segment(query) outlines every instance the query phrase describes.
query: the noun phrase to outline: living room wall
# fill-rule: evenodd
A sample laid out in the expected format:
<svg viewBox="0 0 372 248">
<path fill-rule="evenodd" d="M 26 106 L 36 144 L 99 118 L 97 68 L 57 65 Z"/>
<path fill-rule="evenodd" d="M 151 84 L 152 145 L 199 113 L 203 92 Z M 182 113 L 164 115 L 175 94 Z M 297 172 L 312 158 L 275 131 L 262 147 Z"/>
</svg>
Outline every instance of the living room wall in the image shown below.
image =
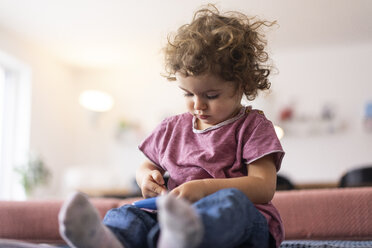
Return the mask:
<svg viewBox="0 0 372 248">
<path fill-rule="evenodd" d="M 42 191 L 42 197 L 60 197 L 75 189 L 126 189 L 131 187 L 136 169 L 140 164 L 143 158 L 137 149 L 139 142 L 166 116 L 184 111 L 182 96 L 175 85 L 161 77 L 162 67 L 160 45 L 142 48 L 155 53 L 149 54 L 143 53 L 135 62 L 111 68 L 83 68 L 70 66 L 59 61 L 42 48 L 6 30 L 0 29 L 0 49 L 14 56 L 32 68 L 32 106 L 30 147 L 32 151 L 40 154 L 52 172 L 53 176 L 49 186 Z M 293 105 L 298 116 L 318 116 L 325 104 L 333 105 L 337 119 L 345 127 L 336 132 L 307 132 L 305 123 L 293 121 L 292 128 L 287 129 L 282 142 L 287 154 L 283 162 L 281 173 L 286 174 L 296 183 L 337 182 L 343 172 L 356 166 L 372 162 L 372 134 L 363 129 L 362 122 L 365 102 L 372 100 L 372 85 L 368 74 L 372 49 L 372 44 L 341 44 L 287 48 L 272 51 L 272 56 L 279 72 L 272 77 L 272 94 L 261 96 L 251 104 L 264 110 L 267 116 L 276 124 L 280 124 L 279 115 L 283 107 Z M 109 93 L 115 98 L 115 104 L 113 109 L 92 119 L 92 115 L 78 104 L 78 96 L 84 89 L 98 89 Z M 121 123 L 126 123 L 128 128 L 122 128 Z"/>
<path fill-rule="evenodd" d="M 368 70 L 372 49 L 372 44 L 341 44 L 312 47 L 296 47 L 289 49 L 273 51 L 272 55 L 278 71 L 272 77 L 272 89 L 270 94 L 263 94 L 253 102 L 247 103 L 264 110 L 267 116 L 276 124 L 286 126 L 285 135 L 282 142 L 287 154 L 284 158 L 281 173 L 287 176 L 296 183 L 336 183 L 345 171 L 355 167 L 370 164 L 372 160 L 372 134 L 364 129 L 363 123 L 365 103 L 372 100 L 372 85 L 369 81 Z M 116 108 L 102 116 L 101 127 L 87 125 L 80 128 L 87 134 L 78 137 L 79 143 L 77 150 L 77 164 L 84 165 L 87 169 L 95 161 L 102 161 L 101 165 L 107 167 L 110 163 L 121 176 L 129 180 L 134 177 L 135 170 L 140 164 L 143 158 L 138 154 L 137 146 L 143 137 L 151 131 L 164 116 L 184 112 L 183 100 L 176 86 L 162 78 L 158 73 L 163 69 L 159 66 L 160 56 L 153 60 L 148 60 L 145 65 L 147 69 L 145 74 L 140 65 L 129 68 L 98 72 L 91 70 L 83 71 L 78 81 L 82 84 L 82 88 L 95 87 L 108 91 L 117 99 Z M 332 106 L 334 130 L 323 129 L 313 130 L 312 123 L 317 122 L 325 106 Z M 125 120 L 140 127 L 140 134 L 136 128 L 129 132 L 136 135 L 137 139 L 126 138 L 119 140 L 115 138 L 118 122 Z M 280 122 L 279 117 L 281 110 L 291 104 L 295 109 L 296 117 L 289 124 Z M 106 180 L 108 186 L 115 186 L 111 175 Z M 105 132 L 105 138 L 99 141 L 97 131 Z M 96 137 L 95 149 L 90 146 L 92 137 Z M 88 156 L 83 154 L 91 154 L 92 161 L 87 160 Z M 99 168 L 101 163 L 96 163 L 94 167 Z M 89 146 L 93 150 L 85 150 Z M 84 123 L 83 118 L 79 123 Z"/>
<path fill-rule="evenodd" d="M 74 80 L 72 70 L 67 66 L 53 57 L 44 49 L 22 37 L 5 29 L 0 27 L 0 50 L 8 55 L 28 66 L 31 70 L 31 109 L 30 132 L 30 152 L 40 155 L 43 160 L 48 166 L 53 176 L 48 186 L 48 196 L 60 195 L 61 184 L 58 176 L 63 168 L 74 162 L 75 156 L 74 138 L 76 133 L 76 108 L 77 106 Z M 14 199 L 22 199 L 22 195 L 14 196 Z"/>
<path fill-rule="evenodd" d="M 341 43 L 322 46 L 302 48 L 277 52 L 274 56 L 280 73 L 273 78 L 273 96 L 270 102 L 274 120 L 278 118 L 281 108 L 292 105 L 298 118 L 290 123 L 287 134 L 282 141 L 284 147 L 288 152 L 283 162 L 282 173 L 288 175 L 295 183 L 328 182 L 337 182 L 346 171 L 359 166 L 372 165 L 372 132 L 367 130 L 364 125 L 366 103 L 372 103 L 372 83 L 369 75 L 372 52 L 372 43 Z M 319 118 L 326 107 L 332 107 L 333 119 L 323 127 L 319 127 Z M 300 121 L 301 118 L 308 121 Z"/>
</svg>

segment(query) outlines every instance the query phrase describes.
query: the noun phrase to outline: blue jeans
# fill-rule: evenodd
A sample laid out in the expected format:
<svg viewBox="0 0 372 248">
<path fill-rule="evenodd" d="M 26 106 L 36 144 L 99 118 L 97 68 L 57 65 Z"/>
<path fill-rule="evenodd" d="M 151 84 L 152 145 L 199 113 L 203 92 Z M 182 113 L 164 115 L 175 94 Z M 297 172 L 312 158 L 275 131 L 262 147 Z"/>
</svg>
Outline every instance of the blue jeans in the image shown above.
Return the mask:
<svg viewBox="0 0 372 248">
<path fill-rule="evenodd" d="M 260 248 L 271 247 L 272 241 L 270 236 L 266 219 L 254 206 L 252 202 L 241 191 L 232 188 L 221 190 L 202 199 L 192 205 L 200 217 L 204 226 L 204 236 L 199 248 L 219 247 L 223 248 L 236 247 L 255 247 Z M 125 206 L 110 210 L 104 218 L 103 223 L 110 228 L 115 235 L 126 248 L 139 248 L 156 247 L 158 238 L 161 231 L 158 224 L 156 214 L 145 212 L 131 205 L 123 205 Z"/>
</svg>

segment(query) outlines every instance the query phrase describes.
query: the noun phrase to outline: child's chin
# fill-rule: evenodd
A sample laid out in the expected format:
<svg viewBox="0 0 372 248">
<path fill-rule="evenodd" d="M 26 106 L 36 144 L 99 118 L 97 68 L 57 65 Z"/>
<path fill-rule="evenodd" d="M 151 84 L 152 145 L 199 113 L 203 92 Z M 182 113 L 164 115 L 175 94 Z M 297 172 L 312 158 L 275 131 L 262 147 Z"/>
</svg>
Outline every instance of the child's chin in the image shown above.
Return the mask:
<svg viewBox="0 0 372 248">
<path fill-rule="evenodd" d="M 215 123 L 210 121 L 205 121 L 201 120 L 204 126 L 206 127 L 210 127 L 215 125 L 219 123 Z"/>
</svg>

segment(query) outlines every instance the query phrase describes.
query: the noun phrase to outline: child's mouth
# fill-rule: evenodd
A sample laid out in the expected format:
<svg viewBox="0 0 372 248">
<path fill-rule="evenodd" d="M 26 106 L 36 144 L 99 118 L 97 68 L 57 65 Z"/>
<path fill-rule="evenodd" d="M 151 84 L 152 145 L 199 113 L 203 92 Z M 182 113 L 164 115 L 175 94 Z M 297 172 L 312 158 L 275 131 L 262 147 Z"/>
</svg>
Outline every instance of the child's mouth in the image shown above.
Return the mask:
<svg viewBox="0 0 372 248">
<path fill-rule="evenodd" d="M 207 119 L 210 117 L 207 115 L 198 115 L 198 119 L 199 118 L 203 120 Z"/>
</svg>

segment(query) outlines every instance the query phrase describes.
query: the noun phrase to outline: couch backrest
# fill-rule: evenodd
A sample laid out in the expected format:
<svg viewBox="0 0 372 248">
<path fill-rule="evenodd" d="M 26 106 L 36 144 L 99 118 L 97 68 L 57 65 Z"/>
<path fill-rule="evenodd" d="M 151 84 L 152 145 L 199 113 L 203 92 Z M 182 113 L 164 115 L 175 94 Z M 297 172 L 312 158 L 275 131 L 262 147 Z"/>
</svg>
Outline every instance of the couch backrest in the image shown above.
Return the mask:
<svg viewBox="0 0 372 248">
<path fill-rule="evenodd" d="M 372 240 L 372 187 L 366 188 L 354 188 L 330 189 L 277 191 L 272 202 L 278 209 L 283 220 L 286 234 L 286 240 L 295 239 L 340 240 Z M 59 244 L 63 243 L 58 231 L 58 213 L 63 201 L 44 201 L 28 201 L 24 202 L 0 201 L 0 238 L 9 239 L 14 239 L 37 243 Z M 133 202 L 139 198 L 122 200 L 102 198 L 90 199 L 98 209 L 102 218 L 109 209 Z"/>
<path fill-rule="evenodd" d="M 281 215 L 285 229 L 285 239 L 297 239 L 340 240 L 372 240 L 372 187 L 366 187 L 362 188 L 349 188 L 305 190 L 279 191 L 274 196 L 273 203 L 278 209 Z"/>
</svg>

